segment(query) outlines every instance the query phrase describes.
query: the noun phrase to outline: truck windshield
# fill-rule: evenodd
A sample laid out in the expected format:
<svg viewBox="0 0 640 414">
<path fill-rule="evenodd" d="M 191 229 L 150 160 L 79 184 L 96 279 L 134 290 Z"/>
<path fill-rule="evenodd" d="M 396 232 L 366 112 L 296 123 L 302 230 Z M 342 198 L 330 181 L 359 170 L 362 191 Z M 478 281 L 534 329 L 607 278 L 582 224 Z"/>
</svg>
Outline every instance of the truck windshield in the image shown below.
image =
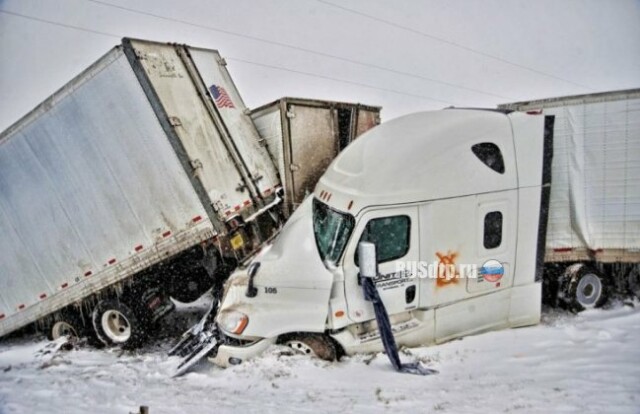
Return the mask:
<svg viewBox="0 0 640 414">
<path fill-rule="evenodd" d="M 314 198 L 313 203 L 313 225 L 316 244 L 321 258 L 325 264 L 331 265 L 335 265 L 342 255 L 343 251 L 354 226 L 354 218 L 350 215 L 342 213 L 332 209 L 325 204 Z"/>
</svg>

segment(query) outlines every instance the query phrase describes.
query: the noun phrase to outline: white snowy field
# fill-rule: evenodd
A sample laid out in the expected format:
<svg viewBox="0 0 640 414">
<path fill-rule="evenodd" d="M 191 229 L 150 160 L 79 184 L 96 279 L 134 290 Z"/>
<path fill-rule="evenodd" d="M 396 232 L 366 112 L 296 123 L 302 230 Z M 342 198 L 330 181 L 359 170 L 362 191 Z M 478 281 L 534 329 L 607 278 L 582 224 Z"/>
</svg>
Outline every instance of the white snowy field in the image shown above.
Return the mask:
<svg viewBox="0 0 640 414">
<path fill-rule="evenodd" d="M 149 405 L 151 414 L 167 413 L 336 412 L 374 413 L 381 412 L 488 413 L 512 412 L 521 413 L 640 413 L 640 307 L 637 301 L 634 307 L 618 305 L 606 310 L 590 310 L 577 315 L 556 311 L 546 311 L 539 326 L 481 334 L 438 346 L 404 350 L 403 361 L 418 358 L 439 371 L 437 375 L 422 377 L 394 372 L 384 354 L 348 358 L 332 363 L 290 355 L 285 348 L 275 347 L 262 357 L 224 371 L 203 362 L 195 371 L 176 379 L 168 378 L 176 360 L 165 356 L 170 341 L 148 346 L 137 354 L 87 348 L 51 353 L 42 352 L 49 343 L 37 337 L 14 338 L 0 342 L 0 413 L 136 413 L 140 405 Z"/>
</svg>

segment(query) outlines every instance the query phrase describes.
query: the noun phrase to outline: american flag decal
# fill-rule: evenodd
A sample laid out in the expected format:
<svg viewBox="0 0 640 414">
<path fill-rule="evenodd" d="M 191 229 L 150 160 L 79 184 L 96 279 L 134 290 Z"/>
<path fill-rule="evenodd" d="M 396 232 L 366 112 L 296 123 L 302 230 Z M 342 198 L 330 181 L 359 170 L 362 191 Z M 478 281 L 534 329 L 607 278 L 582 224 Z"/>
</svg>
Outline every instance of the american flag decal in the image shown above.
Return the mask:
<svg viewBox="0 0 640 414">
<path fill-rule="evenodd" d="M 235 107 L 230 97 L 226 91 L 222 86 L 211 85 L 209 89 L 214 99 L 215 103 L 218 108 L 235 108 Z"/>
</svg>

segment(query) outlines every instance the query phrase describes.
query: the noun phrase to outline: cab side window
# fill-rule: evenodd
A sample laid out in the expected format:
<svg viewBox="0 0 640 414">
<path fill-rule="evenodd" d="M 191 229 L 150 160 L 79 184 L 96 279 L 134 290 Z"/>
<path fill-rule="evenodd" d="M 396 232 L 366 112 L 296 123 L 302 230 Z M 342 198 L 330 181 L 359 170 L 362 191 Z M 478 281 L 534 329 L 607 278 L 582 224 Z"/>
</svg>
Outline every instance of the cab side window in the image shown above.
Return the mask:
<svg viewBox="0 0 640 414">
<path fill-rule="evenodd" d="M 503 174 L 505 171 L 504 160 L 501 153 L 500 149 L 496 144 L 488 142 L 484 142 L 472 146 L 472 150 L 476 157 L 488 167 L 500 174 Z"/>
<path fill-rule="evenodd" d="M 390 217 L 378 218 L 369 221 L 359 241 L 367 241 L 375 244 L 377 249 L 377 259 L 378 263 L 382 263 L 397 259 L 406 255 L 410 246 L 410 232 L 411 222 L 409 216 L 394 216 Z M 355 264 L 358 265 L 358 254 L 356 250 L 355 259 Z"/>
<path fill-rule="evenodd" d="M 494 211 L 486 214 L 484 220 L 484 233 L 483 242 L 485 249 L 492 249 L 496 248 L 500 246 L 502 241 L 503 216 L 500 211 Z"/>
</svg>

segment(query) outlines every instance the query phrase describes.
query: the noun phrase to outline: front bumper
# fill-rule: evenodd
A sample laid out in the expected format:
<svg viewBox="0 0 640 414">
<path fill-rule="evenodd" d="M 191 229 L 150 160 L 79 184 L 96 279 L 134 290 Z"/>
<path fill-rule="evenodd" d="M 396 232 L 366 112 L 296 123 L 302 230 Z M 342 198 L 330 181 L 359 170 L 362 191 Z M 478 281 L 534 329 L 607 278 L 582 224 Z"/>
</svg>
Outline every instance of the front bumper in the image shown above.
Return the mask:
<svg viewBox="0 0 640 414">
<path fill-rule="evenodd" d="M 224 344 L 220 345 L 215 356 L 208 358 L 210 362 L 218 366 L 226 368 L 233 365 L 237 365 L 264 352 L 267 348 L 276 343 L 276 338 L 266 338 L 245 346 L 236 346 Z"/>
</svg>

